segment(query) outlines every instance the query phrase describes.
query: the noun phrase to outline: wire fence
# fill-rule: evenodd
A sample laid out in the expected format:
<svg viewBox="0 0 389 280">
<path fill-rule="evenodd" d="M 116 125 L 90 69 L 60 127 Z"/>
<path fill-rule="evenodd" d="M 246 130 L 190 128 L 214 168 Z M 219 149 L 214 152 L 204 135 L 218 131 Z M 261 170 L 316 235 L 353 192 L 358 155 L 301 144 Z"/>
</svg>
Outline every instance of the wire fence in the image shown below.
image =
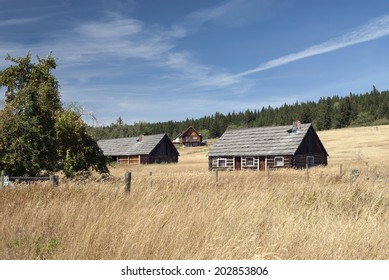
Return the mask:
<svg viewBox="0 0 389 280">
<path fill-rule="evenodd" d="M 38 177 L 22 176 L 12 176 L 6 175 L 6 171 L 2 170 L 0 176 L 0 186 L 1 188 L 8 187 L 15 187 L 15 184 L 22 183 L 28 183 L 42 181 L 50 181 L 51 185 L 54 187 L 58 187 L 59 183 L 59 178 L 57 175 L 43 176 Z"/>
</svg>

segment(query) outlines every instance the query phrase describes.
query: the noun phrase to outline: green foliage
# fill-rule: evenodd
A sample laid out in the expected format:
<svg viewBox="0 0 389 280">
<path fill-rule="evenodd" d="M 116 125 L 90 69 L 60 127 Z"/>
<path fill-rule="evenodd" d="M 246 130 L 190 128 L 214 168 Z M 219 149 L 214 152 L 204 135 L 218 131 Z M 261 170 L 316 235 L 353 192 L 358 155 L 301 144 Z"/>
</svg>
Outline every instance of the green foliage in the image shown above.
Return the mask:
<svg viewBox="0 0 389 280">
<path fill-rule="evenodd" d="M 389 123 L 389 119 L 387 118 L 379 118 L 381 119 L 376 119 L 375 121 L 370 124 L 373 125 L 377 125 L 375 126 L 382 125 L 388 125 Z"/>
<path fill-rule="evenodd" d="M 374 118 L 369 112 L 362 112 L 360 113 L 359 113 L 356 119 L 352 121 L 351 125 L 354 126 L 364 126 L 373 124 Z"/>
<path fill-rule="evenodd" d="M 15 176 L 22 175 L 36 176 L 44 172 L 62 170 L 67 167 L 66 175 L 91 167 L 102 172 L 106 172 L 107 168 L 95 141 L 86 133 L 86 128 L 79 114 L 68 109 L 63 109 L 60 99 L 59 84 L 51 72 L 56 66 L 55 58 L 51 54 L 44 59 L 37 57 L 37 63 L 32 63 L 30 53 L 25 57 L 13 58 L 9 56 L 5 59 L 14 64 L 0 71 L 0 87 L 5 87 L 4 107 L 0 112 L 0 167 Z M 67 162 L 66 155 L 69 150 L 69 154 Z"/>
<path fill-rule="evenodd" d="M 318 103 L 317 106 L 317 113 L 318 117 L 316 119 L 315 124 L 317 129 L 320 130 L 327 130 L 331 128 L 332 119 L 332 103 L 330 98 L 328 97 L 327 99 L 321 98 Z"/>
<path fill-rule="evenodd" d="M 194 127 L 206 138 L 218 137 L 223 134 L 227 127 L 231 128 L 248 127 L 254 127 L 278 125 L 291 125 L 293 120 L 299 120 L 304 123 L 308 122 L 312 122 L 316 129 L 323 130 L 346 127 L 350 125 L 374 125 L 375 123 L 382 124 L 389 122 L 389 91 L 379 92 L 374 86 L 370 93 L 360 94 L 356 94 L 350 93 L 348 96 L 342 97 L 337 96 L 322 98 L 317 102 L 310 101 L 306 102 L 296 103 L 291 105 L 285 104 L 277 108 L 269 107 L 262 107 L 261 110 L 247 110 L 244 112 L 233 112 L 226 115 L 219 113 L 197 119 L 187 119 L 184 121 L 175 121 L 152 123 L 141 122 L 130 125 L 126 124 L 120 116 L 117 122 L 107 126 L 93 127 L 89 127 L 89 130 L 95 139 L 102 139 L 122 137 L 137 136 L 141 134 L 147 134 L 166 133 L 172 138 L 190 126 Z M 360 115 L 365 112 L 370 116 L 366 119 L 364 114 Z"/>
<path fill-rule="evenodd" d="M 89 170 L 90 167 L 101 173 L 108 173 L 106 157 L 102 153 L 97 144 L 88 133 L 86 125 L 82 120 L 80 110 L 76 108 L 67 108 L 59 112 L 56 115 L 55 129 L 58 141 L 57 151 L 58 159 L 58 167 L 64 171 L 66 177 L 74 177 L 78 171 L 82 171 Z"/>
<path fill-rule="evenodd" d="M 6 87 L 4 104 L 4 108 L 0 112 L 0 136 L 1 140 L 0 152 L 1 158 L 0 160 L 2 167 L 12 174 L 21 175 L 37 175 L 43 170 L 48 170 L 52 169 L 56 160 L 55 153 L 56 145 L 54 127 L 54 116 L 57 111 L 61 109 L 61 105 L 58 88 L 58 83 L 49 71 L 56 68 L 54 57 L 50 55 L 44 59 L 37 58 L 38 62 L 35 64 L 31 62 L 31 58 L 28 53 L 26 57 L 14 58 L 7 56 L 6 60 L 10 61 L 15 64 L 6 68 L 0 72 L 0 86 Z"/>
</svg>

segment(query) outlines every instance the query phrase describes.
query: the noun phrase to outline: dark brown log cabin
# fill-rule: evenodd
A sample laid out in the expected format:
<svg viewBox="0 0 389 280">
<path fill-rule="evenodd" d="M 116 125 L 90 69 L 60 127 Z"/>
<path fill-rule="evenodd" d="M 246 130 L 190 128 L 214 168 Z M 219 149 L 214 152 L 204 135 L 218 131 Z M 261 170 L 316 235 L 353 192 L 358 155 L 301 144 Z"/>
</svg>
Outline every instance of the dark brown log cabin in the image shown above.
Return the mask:
<svg viewBox="0 0 389 280">
<path fill-rule="evenodd" d="M 202 143 L 203 138 L 201 134 L 197 132 L 198 131 L 191 126 L 190 127 L 180 134 L 176 136 L 176 137 L 173 142 L 173 143 L 182 145 L 186 147 L 189 147 L 200 146 Z"/>
<path fill-rule="evenodd" d="M 166 134 L 159 134 L 157 135 L 152 135 L 136 137 L 114 139 L 100 140 L 98 142 L 99 147 L 101 148 L 105 156 L 107 156 L 119 164 L 145 164 L 169 162 L 178 162 L 179 153 L 169 138 Z"/>
<path fill-rule="evenodd" d="M 281 168 L 302 168 L 320 165 L 327 165 L 327 160 L 328 154 L 314 129 L 310 123 L 306 124 L 301 124 L 297 121 L 291 126 L 263 127 L 258 128 L 236 129 L 228 129 L 215 144 L 210 149 L 208 156 L 209 160 L 208 165 L 209 170 L 235 170 L 248 169 L 261 170 Z"/>
</svg>

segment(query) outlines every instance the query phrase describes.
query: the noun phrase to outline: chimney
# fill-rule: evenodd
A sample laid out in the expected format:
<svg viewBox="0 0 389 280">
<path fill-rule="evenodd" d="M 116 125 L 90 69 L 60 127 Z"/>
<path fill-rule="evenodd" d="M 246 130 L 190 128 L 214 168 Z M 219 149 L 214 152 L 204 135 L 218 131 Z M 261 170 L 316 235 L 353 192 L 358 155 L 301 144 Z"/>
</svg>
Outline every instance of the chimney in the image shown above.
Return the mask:
<svg viewBox="0 0 389 280">
<path fill-rule="evenodd" d="M 145 135 L 141 134 L 138 139 L 137 142 L 142 142 L 144 140 L 144 136 Z"/>
<path fill-rule="evenodd" d="M 301 122 L 299 120 L 295 120 L 294 122 L 293 120 L 292 128 L 292 132 L 296 132 L 301 129 Z"/>
</svg>

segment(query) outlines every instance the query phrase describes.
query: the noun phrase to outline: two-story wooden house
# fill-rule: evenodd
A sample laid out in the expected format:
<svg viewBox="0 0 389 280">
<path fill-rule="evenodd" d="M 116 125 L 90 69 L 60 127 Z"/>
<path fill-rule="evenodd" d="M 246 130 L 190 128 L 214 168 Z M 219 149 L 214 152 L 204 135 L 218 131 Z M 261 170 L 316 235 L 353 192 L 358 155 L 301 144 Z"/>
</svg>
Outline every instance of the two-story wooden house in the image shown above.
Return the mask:
<svg viewBox="0 0 389 280">
<path fill-rule="evenodd" d="M 191 125 L 190 127 L 180 134 L 176 136 L 176 137 L 173 141 L 173 143 L 182 145 L 186 147 L 190 147 L 199 146 L 202 144 L 203 139 L 202 135 L 195 130 Z"/>
</svg>

